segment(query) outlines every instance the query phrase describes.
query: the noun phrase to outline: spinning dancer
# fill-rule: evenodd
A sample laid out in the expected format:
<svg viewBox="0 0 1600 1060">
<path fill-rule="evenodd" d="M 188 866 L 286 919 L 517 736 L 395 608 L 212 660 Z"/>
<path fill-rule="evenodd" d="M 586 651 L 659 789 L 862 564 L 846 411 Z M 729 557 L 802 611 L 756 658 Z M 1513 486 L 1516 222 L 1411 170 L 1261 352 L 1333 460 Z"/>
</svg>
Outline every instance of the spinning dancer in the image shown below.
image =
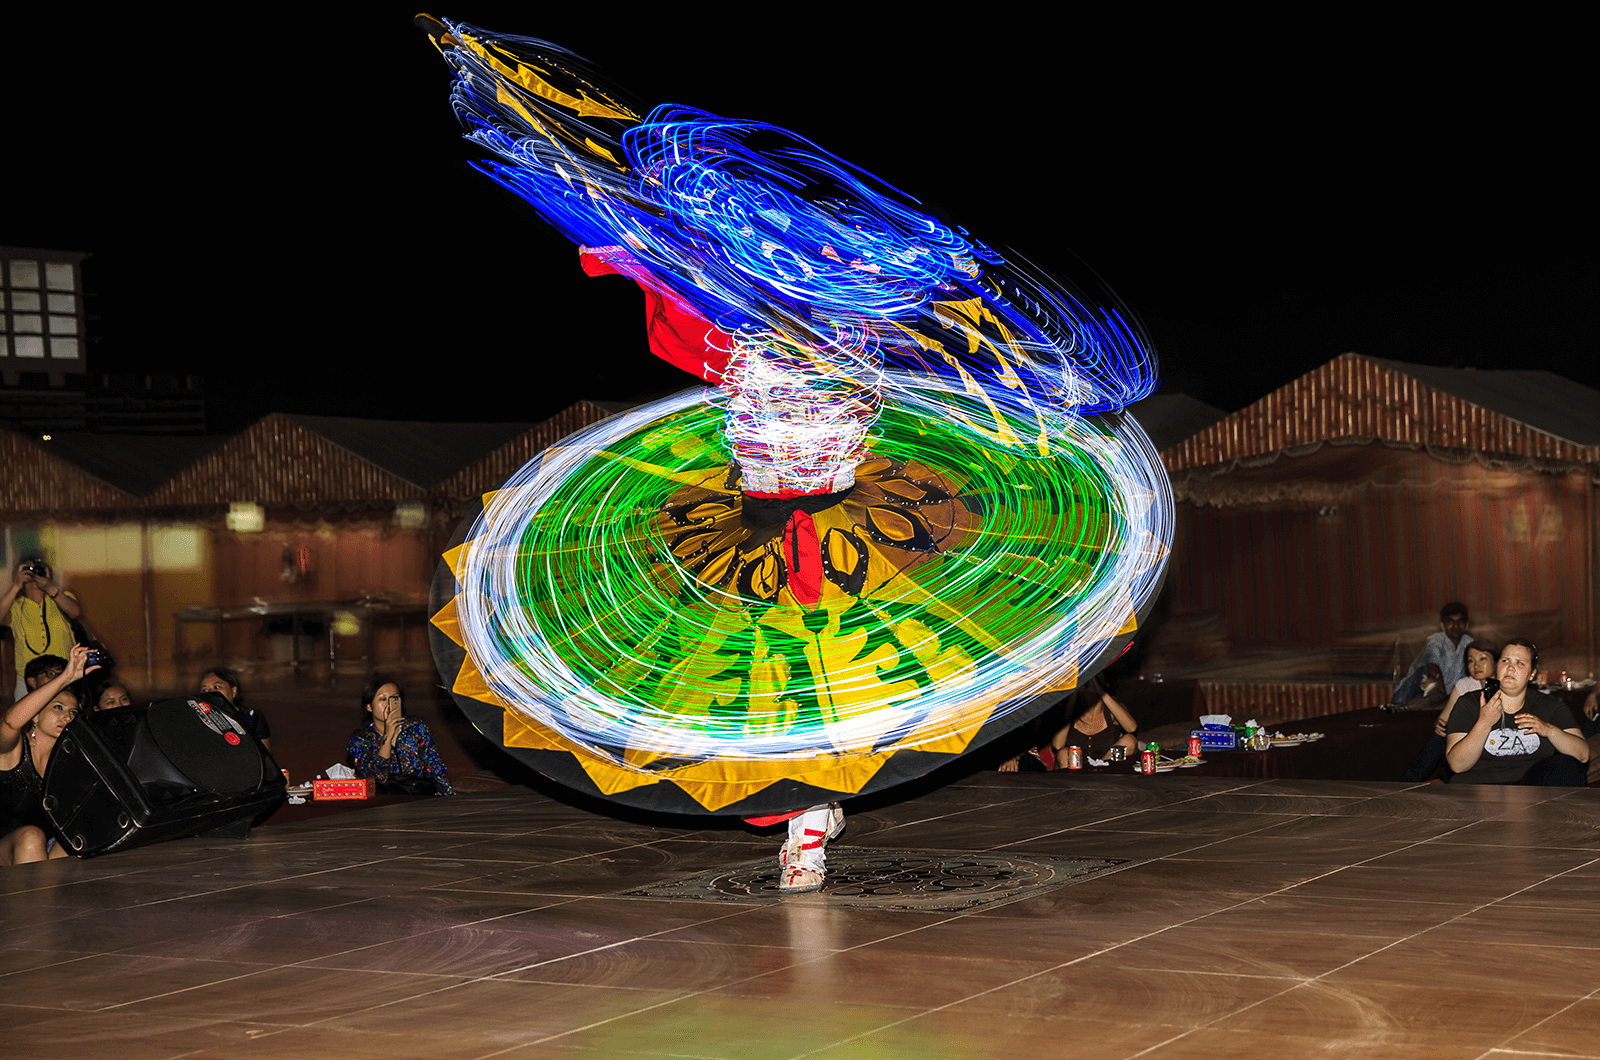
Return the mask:
<svg viewBox="0 0 1600 1060">
<path fill-rule="evenodd" d="M 646 113 L 581 59 L 549 43 L 418 17 L 455 74 L 452 102 L 471 139 L 499 159 L 479 166 L 574 240 L 589 274 L 622 273 L 644 290 L 651 350 L 709 384 L 602 422 L 559 443 L 492 495 L 435 582 L 435 656 L 469 718 L 540 771 L 600 796 L 658 809 L 738 815 L 761 824 L 789 820 L 777 888 L 791 893 L 823 886 L 825 843 L 843 828 L 842 798 L 909 780 L 1039 714 L 1125 647 L 1158 588 L 1171 537 L 1171 493 L 1149 440 L 1120 409 L 1154 390 L 1154 365 L 1124 318 L 932 218 L 910 197 L 783 128 L 664 104 Z"/>
</svg>

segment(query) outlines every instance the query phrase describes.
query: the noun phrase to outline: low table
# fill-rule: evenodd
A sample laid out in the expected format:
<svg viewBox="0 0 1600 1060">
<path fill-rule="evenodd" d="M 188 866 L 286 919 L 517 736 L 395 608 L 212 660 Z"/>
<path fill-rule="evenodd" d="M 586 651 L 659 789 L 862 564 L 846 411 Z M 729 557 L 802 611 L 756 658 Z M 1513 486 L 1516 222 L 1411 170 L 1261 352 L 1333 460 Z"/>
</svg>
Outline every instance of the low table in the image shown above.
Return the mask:
<svg viewBox="0 0 1600 1060">
<path fill-rule="evenodd" d="M 1433 735 L 1434 711 L 1391 712 L 1372 708 L 1284 723 L 1268 729 L 1275 734 L 1324 733 L 1323 739 L 1298 745 L 1276 747 L 1266 750 L 1202 750 L 1203 764 L 1165 774 L 1272 779 L 1314 779 L 1399 782 L 1406 767 Z M 1122 764 L 1084 768 L 1085 773 L 1135 772 L 1137 755 Z M 1163 749 L 1168 756 L 1181 756 L 1187 748 L 1169 746 Z"/>
</svg>

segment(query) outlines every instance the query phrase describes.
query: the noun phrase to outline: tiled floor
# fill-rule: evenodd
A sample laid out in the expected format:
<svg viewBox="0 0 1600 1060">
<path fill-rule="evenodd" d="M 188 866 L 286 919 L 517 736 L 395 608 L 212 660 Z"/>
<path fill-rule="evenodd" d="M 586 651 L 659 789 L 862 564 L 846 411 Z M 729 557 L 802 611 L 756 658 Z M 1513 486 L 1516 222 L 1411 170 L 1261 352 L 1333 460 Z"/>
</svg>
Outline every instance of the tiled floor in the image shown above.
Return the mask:
<svg viewBox="0 0 1600 1060">
<path fill-rule="evenodd" d="M 1036 1057 L 1600 1057 L 1600 792 L 1158 777 L 982 774 L 929 794 L 850 817 L 851 846 L 1148 859 L 1105 877 L 981 912 L 959 915 L 832 908 L 824 895 L 742 904 L 621 898 L 617 891 L 774 852 L 777 840 L 706 820 L 655 826 L 602 817 L 520 789 L 389 806 L 256 832 L 251 841 L 185 840 L 94 860 L 0 869 L 0 1053 L 6 1057 L 221 1058 L 627 1058 L 922 1060 Z"/>
</svg>

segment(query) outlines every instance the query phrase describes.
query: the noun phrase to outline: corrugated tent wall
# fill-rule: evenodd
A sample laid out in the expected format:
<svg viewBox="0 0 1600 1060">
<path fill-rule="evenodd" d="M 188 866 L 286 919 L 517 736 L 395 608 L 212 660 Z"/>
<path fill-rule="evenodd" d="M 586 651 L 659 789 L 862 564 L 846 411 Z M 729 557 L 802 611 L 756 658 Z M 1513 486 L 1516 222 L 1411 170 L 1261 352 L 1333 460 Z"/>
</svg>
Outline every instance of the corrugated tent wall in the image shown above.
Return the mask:
<svg viewBox="0 0 1600 1060">
<path fill-rule="evenodd" d="M 1281 500 L 1218 506 L 1179 503 L 1169 606 L 1173 614 L 1221 610 L 1230 642 L 1237 647 L 1303 647 L 1334 644 L 1344 638 L 1430 620 L 1444 601 L 1460 599 L 1477 615 L 1497 617 L 1538 613 L 1545 632 L 1558 626 L 1565 644 L 1583 648 L 1588 640 L 1590 482 L 1586 470 L 1503 469 L 1474 460 L 1455 462 L 1430 456 L 1426 451 L 1385 450 L 1376 475 L 1344 491 L 1337 503 Z"/>
</svg>

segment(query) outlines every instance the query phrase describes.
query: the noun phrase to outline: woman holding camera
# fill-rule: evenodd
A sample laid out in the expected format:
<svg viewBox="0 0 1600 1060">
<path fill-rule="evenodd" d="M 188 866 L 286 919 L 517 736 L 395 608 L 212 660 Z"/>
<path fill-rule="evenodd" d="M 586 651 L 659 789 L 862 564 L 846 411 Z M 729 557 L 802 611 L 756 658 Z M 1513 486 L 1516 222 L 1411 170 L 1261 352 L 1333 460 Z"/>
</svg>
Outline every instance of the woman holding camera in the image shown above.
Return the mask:
<svg viewBox="0 0 1600 1060">
<path fill-rule="evenodd" d="M 98 667 L 87 667 L 89 648 L 78 646 L 71 650 L 66 670 L 26 695 L 0 718 L 0 865 L 20 864 L 67 856 L 67 851 L 49 837 L 42 802 L 43 777 L 51 754 L 60 735 L 80 709 L 78 680 Z"/>
<path fill-rule="evenodd" d="M 45 654 L 65 655 L 76 641 L 71 623 L 81 616 L 81 608 L 75 596 L 54 583 L 49 565 L 41 558 L 33 557 L 22 560 L 14 571 L 12 584 L 0 599 L 0 624 L 11 626 L 14 638 L 15 666 L 17 677 L 13 703 L 19 702 L 28 692 L 22 676 L 28 661 Z"/>
</svg>

